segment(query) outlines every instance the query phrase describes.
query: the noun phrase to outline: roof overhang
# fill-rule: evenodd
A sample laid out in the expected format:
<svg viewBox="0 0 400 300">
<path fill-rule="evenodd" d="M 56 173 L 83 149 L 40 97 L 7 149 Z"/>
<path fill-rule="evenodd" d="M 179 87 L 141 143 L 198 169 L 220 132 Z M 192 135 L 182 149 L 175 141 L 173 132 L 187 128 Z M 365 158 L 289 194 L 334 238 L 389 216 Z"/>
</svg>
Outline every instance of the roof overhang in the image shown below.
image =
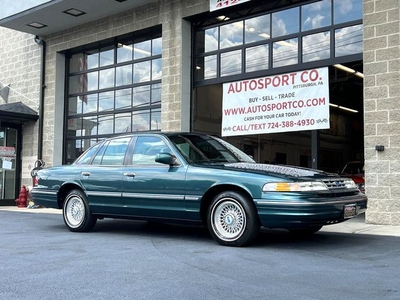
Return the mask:
<svg viewBox="0 0 400 300">
<path fill-rule="evenodd" d="M 5 13 L 0 14 L 0 26 L 27 33 L 39 36 L 45 36 L 51 34 L 77 26 L 131 9 L 136 7 L 156 1 L 157 0 L 63 0 L 58 0 L 48 1 L 42 0 L 30 1 L 36 3 L 43 3 L 35 6 L 27 6 L 27 2 L 8 0 L 0 0 L 0 8 L 7 5 L 12 6 L 7 14 Z M 32 27 L 32 24 L 39 26 L 43 23 L 44 27 L 40 28 Z M 78 13 L 83 11 L 83 14 Z M 74 14 L 67 14 L 71 12 Z"/>
<path fill-rule="evenodd" d="M 15 124 L 22 124 L 26 122 L 33 122 L 37 121 L 39 117 L 37 112 L 21 102 L 17 102 L 13 103 L 9 103 L 0 105 L 0 122 Z"/>
</svg>

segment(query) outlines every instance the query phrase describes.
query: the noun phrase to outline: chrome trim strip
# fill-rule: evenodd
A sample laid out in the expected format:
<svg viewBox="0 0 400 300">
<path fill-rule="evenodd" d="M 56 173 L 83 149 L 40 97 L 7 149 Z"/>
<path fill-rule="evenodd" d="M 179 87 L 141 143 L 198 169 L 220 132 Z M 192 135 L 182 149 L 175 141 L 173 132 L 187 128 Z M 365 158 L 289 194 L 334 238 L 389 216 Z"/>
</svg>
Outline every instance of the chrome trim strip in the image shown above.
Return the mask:
<svg viewBox="0 0 400 300">
<path fill-rule="evenodd" d="M 192 201 L 199 201 L 202 196 L 185 196 L 185 200 Z"/>
<path fill-rule="evenodd" d="M 318 202 L 295 202 L 293 201 L 289 202 L 285 202 L 261 200 L 257 201 L 257 205 L 263 205 L 282 206 L 287 206 L 285 205 L 292 206 L 304 206 L 325 205 L 346 204 L 351 204 L 360 202 L 367 201 L 366 199 L 351 199 L 347 200 L 334 201 Z"/>
<path fill-rule="evenodd" d="M 159 194 L 154 194 L 136 193 L 122 193 L 122 197 L 127 198 L 132 198 L 151 199 L 158 199 L 177 200 L 184 200 L 184 195 L 179 195 Z"/>
<path fill-rule="evenodd" d="M 89 191 L 88 193 L 86 190 L 86 194 L 89 196 L 98 196 L 115 197 L 121 197 L 121 192 L 93 192 Z"/>
<path fill-rule="evenodd" d="M 53 195 L 57 195 L 58 193 L 58 191 L 52 191 L 36 190 L 34 189 L 30 192 L 33 194 L 44 194 Z"/>
</svg>

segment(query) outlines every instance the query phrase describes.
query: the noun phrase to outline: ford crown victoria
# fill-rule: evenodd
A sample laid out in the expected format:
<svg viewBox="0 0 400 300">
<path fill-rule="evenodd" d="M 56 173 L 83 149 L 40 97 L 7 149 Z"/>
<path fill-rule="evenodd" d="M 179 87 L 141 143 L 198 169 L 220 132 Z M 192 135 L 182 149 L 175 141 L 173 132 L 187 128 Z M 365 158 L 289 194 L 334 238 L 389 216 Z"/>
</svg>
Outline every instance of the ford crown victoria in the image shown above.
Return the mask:
<svg viewBox="0 0 400 300">
<path fill-rule="evenodd" d="M 32 195 L 35 204 L 51 208 L 62 209 L 64 221 L 69 230 L 78 232 L 91 230 L 100 218 L 124 218 L 165 222 L 183 222 L 207 226 L 211 235 L 220 245 L 241 246 L 251 243 L 257 236 L 261 226 L 268 228 L 283 228 L 297 234 L 313 234 L 326 225 L 342 222 L 365 212 L 367 205 L 367 196 L 360 192 L 352 179 L 316 170 L 291 166 L 260 164 L 232 145 L 220 138 L 208 135 L 189 133 L 136 133 L 104 140 L 94 145 L 82 154 L 73 164 L 43 169 L 38 171 Z"/>
</svg>

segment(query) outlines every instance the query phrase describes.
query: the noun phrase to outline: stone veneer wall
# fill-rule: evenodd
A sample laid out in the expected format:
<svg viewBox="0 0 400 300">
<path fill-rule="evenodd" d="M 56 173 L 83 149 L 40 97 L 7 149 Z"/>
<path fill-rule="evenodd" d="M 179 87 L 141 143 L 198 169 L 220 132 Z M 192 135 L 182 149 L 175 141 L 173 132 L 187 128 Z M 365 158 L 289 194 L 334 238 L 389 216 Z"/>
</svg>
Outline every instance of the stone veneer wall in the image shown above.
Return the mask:
<svg viewBox="0 0 400 300">
<path fill-rule="evenodd" d="M 366 193 L 369 198 L 369 206 L 366 216 L 366 223 L 379 224 L 400 225 L 400 96 L 400 45 L 399 0 L 364 0 L 364 71 L 365 77 L 364 81 L 365 139 L 365 165 Z M 381 152 L 375 150 L 375 145 L 383 145 L 386 149 Z"/>
<path fill-rule="evenodd" d="M 35 36 L 1 27 L 0 28 L 0 82 L 5 85 L 11 84 L 7 103 L 22 102 L 37 112 L 39 108 L 40 80 L 41 47 L 33 41 Z M 38 122 L 28 122 L 23 124 L 22 163 L 22 184 L 29 185 L 33 184 L 30 175 L 30 171 L 34 164 L 37 158 L 38 144 Z M 0 104 L 5 104 L 4 100 L 0 97 Z"/>
</svg>

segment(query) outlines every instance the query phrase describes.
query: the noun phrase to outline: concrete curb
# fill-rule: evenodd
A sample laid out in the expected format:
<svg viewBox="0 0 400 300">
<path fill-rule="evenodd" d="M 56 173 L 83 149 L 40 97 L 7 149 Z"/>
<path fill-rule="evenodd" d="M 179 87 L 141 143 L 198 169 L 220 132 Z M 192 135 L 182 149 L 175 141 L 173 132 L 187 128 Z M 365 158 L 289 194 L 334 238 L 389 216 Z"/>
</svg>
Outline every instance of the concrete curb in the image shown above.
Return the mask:
<svg viewBox="0 0 400 300">
<path fill-rule="evenodd" d="M 385 225 L 367 224 L 365 221 L 365 215 L 363 214 L 355 218 L 342 223 L 333 225 L 325 226 L 320 231 L 329 232 L 347 233 L 356 234 L 379 235 L 389 236 L 400 237 L 400 226 Z"/>
<path fill-rule="evenodd" d="M 20 208 L 16 206 L 0 206 L 0 211 L 11 211 L 29 213 L 45 213 L 58 214 L 62 214 L 62 210 L 47 208 L 23 208 L 25 207 Z"/>
</svg>

